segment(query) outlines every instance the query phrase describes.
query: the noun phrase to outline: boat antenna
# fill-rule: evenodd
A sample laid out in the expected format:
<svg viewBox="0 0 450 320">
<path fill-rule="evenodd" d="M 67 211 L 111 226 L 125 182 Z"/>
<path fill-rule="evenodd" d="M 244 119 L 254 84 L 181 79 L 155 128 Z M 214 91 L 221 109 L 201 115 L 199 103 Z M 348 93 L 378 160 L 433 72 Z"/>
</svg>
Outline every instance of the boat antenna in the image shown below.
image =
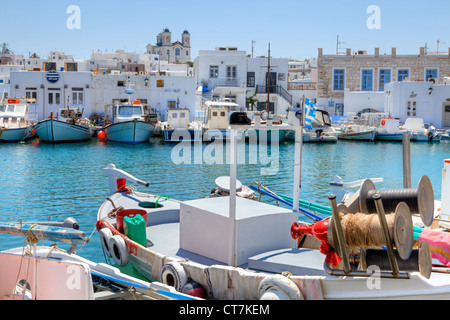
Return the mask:
<svg viewBox="0 0 450 320">
<path fill-rule="evenodd" d="M 267 109 L 268 117 L 270 114 L 270 44 L 269 42 L 268 49 L 268 64 L 267 81 Z"/>
</svg>

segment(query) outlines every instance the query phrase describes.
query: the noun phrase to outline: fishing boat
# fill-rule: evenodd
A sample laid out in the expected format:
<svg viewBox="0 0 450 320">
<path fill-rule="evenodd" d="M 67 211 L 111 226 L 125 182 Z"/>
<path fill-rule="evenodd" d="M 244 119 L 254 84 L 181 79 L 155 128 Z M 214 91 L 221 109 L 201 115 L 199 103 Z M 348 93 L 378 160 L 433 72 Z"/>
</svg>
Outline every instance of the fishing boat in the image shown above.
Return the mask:
<svg viewBox="0 0 450 320">
<path fill-rule="evenodd" d="M 204 103 L 207 111 L 206 114 L 206 120 L 204 125 L 203 140 L 208 142 L 213 141 L 229 141 L 231 137 L 230 134 L 230 119 L 231 115 L 235 112 L 242 112 L 243 110 L 241 106 L 233 102 L 225 101 L 207 101 Z M 238 133 L 238 140 L 241 140 L 245 138 L 244 131 Z"/>
<path fill-rule="evenodd" d="M 60 108 L 56 118 L 55 117 L 53 111 L 48 119 L 39 122 L 33 127 L 41 142 L 50 143 L 77 142 L 84 141 L 91 139 L 94 131 L 91 123 L 89 119 L 83 117 L 83 111 L 78 108 Z"/>
<path fill-rule="evenodd" d="M 303 128 L 303 142 L 337 142 L 338 138 L 336 130 L 331 125 L 328 112 L 321 110 L 315 110 L 315 120 L 311 124 L 312 128 Z M 293 125 L 299 125 L 302 114 L 302 108 L 290 108 L 288 114 L 288 124 Z M 295 130 L 288 130 L 286 136 L 286 140 L 295 141 Z"/>
<path fill-rule="evenodd" d="M 148 106 L 142 104 L 140 100 L 130 101 L 126 103 L 106 105 L 105 110 L 105 114 L 108 114 L 110 106 L 112 109 L 112 115 L 108 120 L 102 130 L 104 133 L 107 141 L 131 144 L 137 144 L 149 142 L 150 137 L 156 132 L 157 118 L 156 110 L 150 109 L 148 112 L 144 109 Z"/>
<path fill-rule="evenodd" d="M 162 132 L 163 138 L 165 142 L 193 141 L 202 141 L 203 130 L 202 126 L 198 123 L 194 123 L 190 122 L 190 110 L 186 108 L 173 108 L 168 110 L 168 119 L 166 123 L 162 123 Z"/>
<path fill-rule="evenodd" d="M 7 142 L 16 142 L 31 138 L 34 136 L 33 123 L 35 122 L 29 120 L 29 100 L 19 99 L 5 99 L 4 104 L 0 104 L 0 141 Z"/>
<path fill-rule="evenodd" d="M 424 122 L 422 118 L 407 118 L 402 128 L 411 132 L 411 141 L 422 142 L 440 142 L 442 133 L 436 131 L 436 129 L 432 126 L 425 128 Z"/>
<path fill-rule="evenodd" d="M 443 250 L 436 247 L 435 233 L 449 240 L 449 233 L 429 229 L 440 213 L 440 202 L 434 200 L 431 183 L 424 175 L 415 189 L 377 190 L 370 179 L 364 179 L 359 190 L 338 205 L 335 196 L 329 195 L 329 216 L 312 224 L 299 221 L 298 177 L 294 174 L 293 210 L 239 197 L 232 191 L 229 196 L 215 197 L 184 201 L 137 191 L 128 182 L 147 187 L 151 185 L 109 164 L 102 172 L 109 179 L 110 195 L 97 212 L 97 226 L 104 250 L 118 265 L 130 263 L 149 281 L 159 281 L 172 286 L 182 293 L 184 286 L 197 287 L 207 298 L 228 300 L 239 299 L 350 299 L 427 299 L 450 298 L 450 275 L 442 261 L 435 261 L 434 250 Z M 364 241 L 365 237 L 347 238 L 347 232 L 359 232 L 352 228 L 368 228 L 370 221 L 380 221 L 375 230 L 378 241 L 358 247 L 358 241 Z M 236 164 L 231 161 L 229 190 L 236 189 Z M 345 224 L 356 215 L 362 219 L 360 225 Z M 115 242 L 114 247 L 105 245 L 114 237 L 123 239 Z M 379 285 L 369 289 L 367 282 L 375 279 Z M 421 246 L 412 248 L 416 237 Z M 299 164 L 296 160 L 294 169 L 298 173 Z M 314 241 L 303 241 L 305 237 Z M 387 226 L 381 222 L 387 219 Z"/>
<path fill-rule="evenodd" d="M 80 256 L 74 252 L 79 244 L 85 245 L 89 240 L 85 233 L 79 230 L 75 219 L 69 218 L 62 222 L 0 222 L 0 233 L 17 236 L 23 236 L 29 244 L 23 247 L 13 248 L 0 252 L 0 300 L 162 300 L 194 300 L 192 296 L 176 292 L 174 288 L 158 282 L 150 283 L 122 273 L 118 268 L 102 263 L 97 263 Z M 51 241 L 55 243 L 50 246 L 36 246 L 41 241 Z M 64 249 L 63 245 L 70 245 L 69 249 Z"/>
<path fill-rule="evenodd" d="M 342 126 L 340 131 L 338 131 L 338 138 L 344 140 L 370 141 L 374 141 L 375 140 L 376 130 L 375 128 L 362 125 L 354 124 L 344 124 L 346 125 Z"/>
<path fill-rule="evenodd" d="M 385 118 L 380 121 L 380 125 L 376 129 L 376 134 L 375 139 L 378 141 L 402 141 L 403 133 L 409 133 L 409 131 L 405 129 L 400 129 L 400 124 L 398 119 L 389 118 Z"/>
<path fill-rule="evenodd" d="M 262 112 L 254 112 L 254 119 L 252 122 L 252 127 L 251 127 L 245 131 L 245 139 L 251 143 L 271 143 L 274 141 L 281 143 L 285 141 L 288 133 L 288 129 L 280 129 L 284 124 L 282 117 L 278 115 L 269 114 L 266 110 Z"/>
</svg>

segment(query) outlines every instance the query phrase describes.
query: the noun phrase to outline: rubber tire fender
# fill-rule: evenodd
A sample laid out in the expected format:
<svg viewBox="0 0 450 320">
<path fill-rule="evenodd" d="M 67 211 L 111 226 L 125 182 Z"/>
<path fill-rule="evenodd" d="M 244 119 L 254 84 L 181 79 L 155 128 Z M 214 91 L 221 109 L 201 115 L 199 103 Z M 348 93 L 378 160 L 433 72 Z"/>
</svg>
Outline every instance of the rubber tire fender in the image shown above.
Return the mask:
<svg viewBox="0 0 450 320">
<path fill-rule="evenodd" d="M 102 228 L 99 232 L 99 236 L 102 248 L 104 253 L 109 257 L 111 257 L 111 255 L 109 247 L 109 241 L 112 236 L 112 231 L 108 228 Z"/>
<path fill-rule="evenodd" d="M 187 284 L 188 280 L 188 276 L 187 276 L 186 272 L 181 264 L 173 261 L 165 264 L 161 270 L 160 277 L 160 281 L 165 284 L 174 287 L 178 292 L 182 292 L 183 287 Z"/>
<path fill-rule="evenodd" d="M 123 267 L 127 265 L 129 261 L 129 255 L 127 246 L 124 239 L 119 235 L 115 235 L 110 238 L 108 245 L 109 243 L 109 245 L 111 256 L 113 259 L 116 265 L 120 267 Z"/>
<path fill-rule="evenodd" d="M 258 291 L 259 299 L 262 300 L 272 299 L 275 300 L 304 300 L 303 296 L 296 284 L 288 278 L 282 275 L 272 275 L 268 276 L 261 281 L 258 287 Z"/>
</svg>

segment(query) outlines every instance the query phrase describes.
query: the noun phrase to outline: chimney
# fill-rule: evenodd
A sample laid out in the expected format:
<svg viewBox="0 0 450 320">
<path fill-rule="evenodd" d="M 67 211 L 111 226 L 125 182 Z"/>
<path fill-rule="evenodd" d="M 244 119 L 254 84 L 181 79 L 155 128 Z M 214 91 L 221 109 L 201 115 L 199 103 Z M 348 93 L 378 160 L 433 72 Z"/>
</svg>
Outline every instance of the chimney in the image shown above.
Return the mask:
<svg viewBox="0 0 450 320">
<path fill-rule="evenodd" d="M 425 55 L 425 48 L 424 47 L 420 47 L 420 54 L 421 56 Z"/>
<path fill-rule="evenodd" d="M 396 49 L 394 46 L 391 50 L 391 55 L 392 57 L 396 57 Z"/>
<path fill-rule="evenodd" d="M 347 56 L 351 56 L 351 48 L 347 48 L 346 50 L 346 54 Z"/>
<path fill-rule="evenodd" d="M 323 48 L 318 48 L 318 57 L 322 57 L 323 55 Z"/>
<path fill-rule="evenodd" d="M 379 48 L 375 48 L 374 55 L 375 57 L 379 57 L 379 51 L 380 49 Z"/>
</svg>

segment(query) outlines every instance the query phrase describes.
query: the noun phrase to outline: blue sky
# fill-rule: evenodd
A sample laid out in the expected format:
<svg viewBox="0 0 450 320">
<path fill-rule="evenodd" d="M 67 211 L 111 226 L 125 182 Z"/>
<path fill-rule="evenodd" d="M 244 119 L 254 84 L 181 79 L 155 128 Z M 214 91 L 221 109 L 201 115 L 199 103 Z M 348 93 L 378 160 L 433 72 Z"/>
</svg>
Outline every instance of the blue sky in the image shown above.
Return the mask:
<svg viewBox="0 0 450 320">
<path fill-rule="evenodd" d="M 419 52 L 419 48 L 427 43 L 429 51 L 436 51 L 437 40 L 440 40 L 440 51 L 446 51 L 450 44 L 450 23 L 447 16 L 450 8 L 450 2 L 446 0 L 413 1 L 401 0 L 380 1 L 372 0 L 274 0 L 233 0 L 223 1 L 209 0 L 191 1 L 171 0 L 161 1 L 145 0 L 111 1 L 97 0 L 24 0 L 6 1 L 1 2 L 1 17 L 0 42 L 7 42 L 14 52 L 26 54 L 35 52 L 45 58 L 51 50 L 61 50 L 79 59 L 88 59 L 92 51 L 113 51 L 121 49 L 143 53 L 147 44 L 156 42 L 156 35 L 167 26 L 172 33 L 172 41 L 181 40 L 181 34 L 186 28 L 191 34 L 192 60 L 200 50 L 211 50 L 219 46 L 234 46 L 251 53 L 252 40 L 256 41 L 254 47 L 254 56 L 265 55 L 270 41 L 272 57 L 313 58 L 317 56 L 317 48 L 322 47 L 325 53 L 335 53 L 337 34 L 343 43 L 340 49 L 365 50 L 372 54 L 374 47 L 379 47 L 381 53 L 390 53 L 391 47 L 396 47 L 398 54 Z M 70 5 L 80 6 L 81 30 L 69 30 L 65 24 L 70 15 L 66 11 Z M 380 7 L 381 29 L 370 30 L 365 24 L 371 15 L 366 12 L 369 5 L 376 5 Z"/>
</svg>

